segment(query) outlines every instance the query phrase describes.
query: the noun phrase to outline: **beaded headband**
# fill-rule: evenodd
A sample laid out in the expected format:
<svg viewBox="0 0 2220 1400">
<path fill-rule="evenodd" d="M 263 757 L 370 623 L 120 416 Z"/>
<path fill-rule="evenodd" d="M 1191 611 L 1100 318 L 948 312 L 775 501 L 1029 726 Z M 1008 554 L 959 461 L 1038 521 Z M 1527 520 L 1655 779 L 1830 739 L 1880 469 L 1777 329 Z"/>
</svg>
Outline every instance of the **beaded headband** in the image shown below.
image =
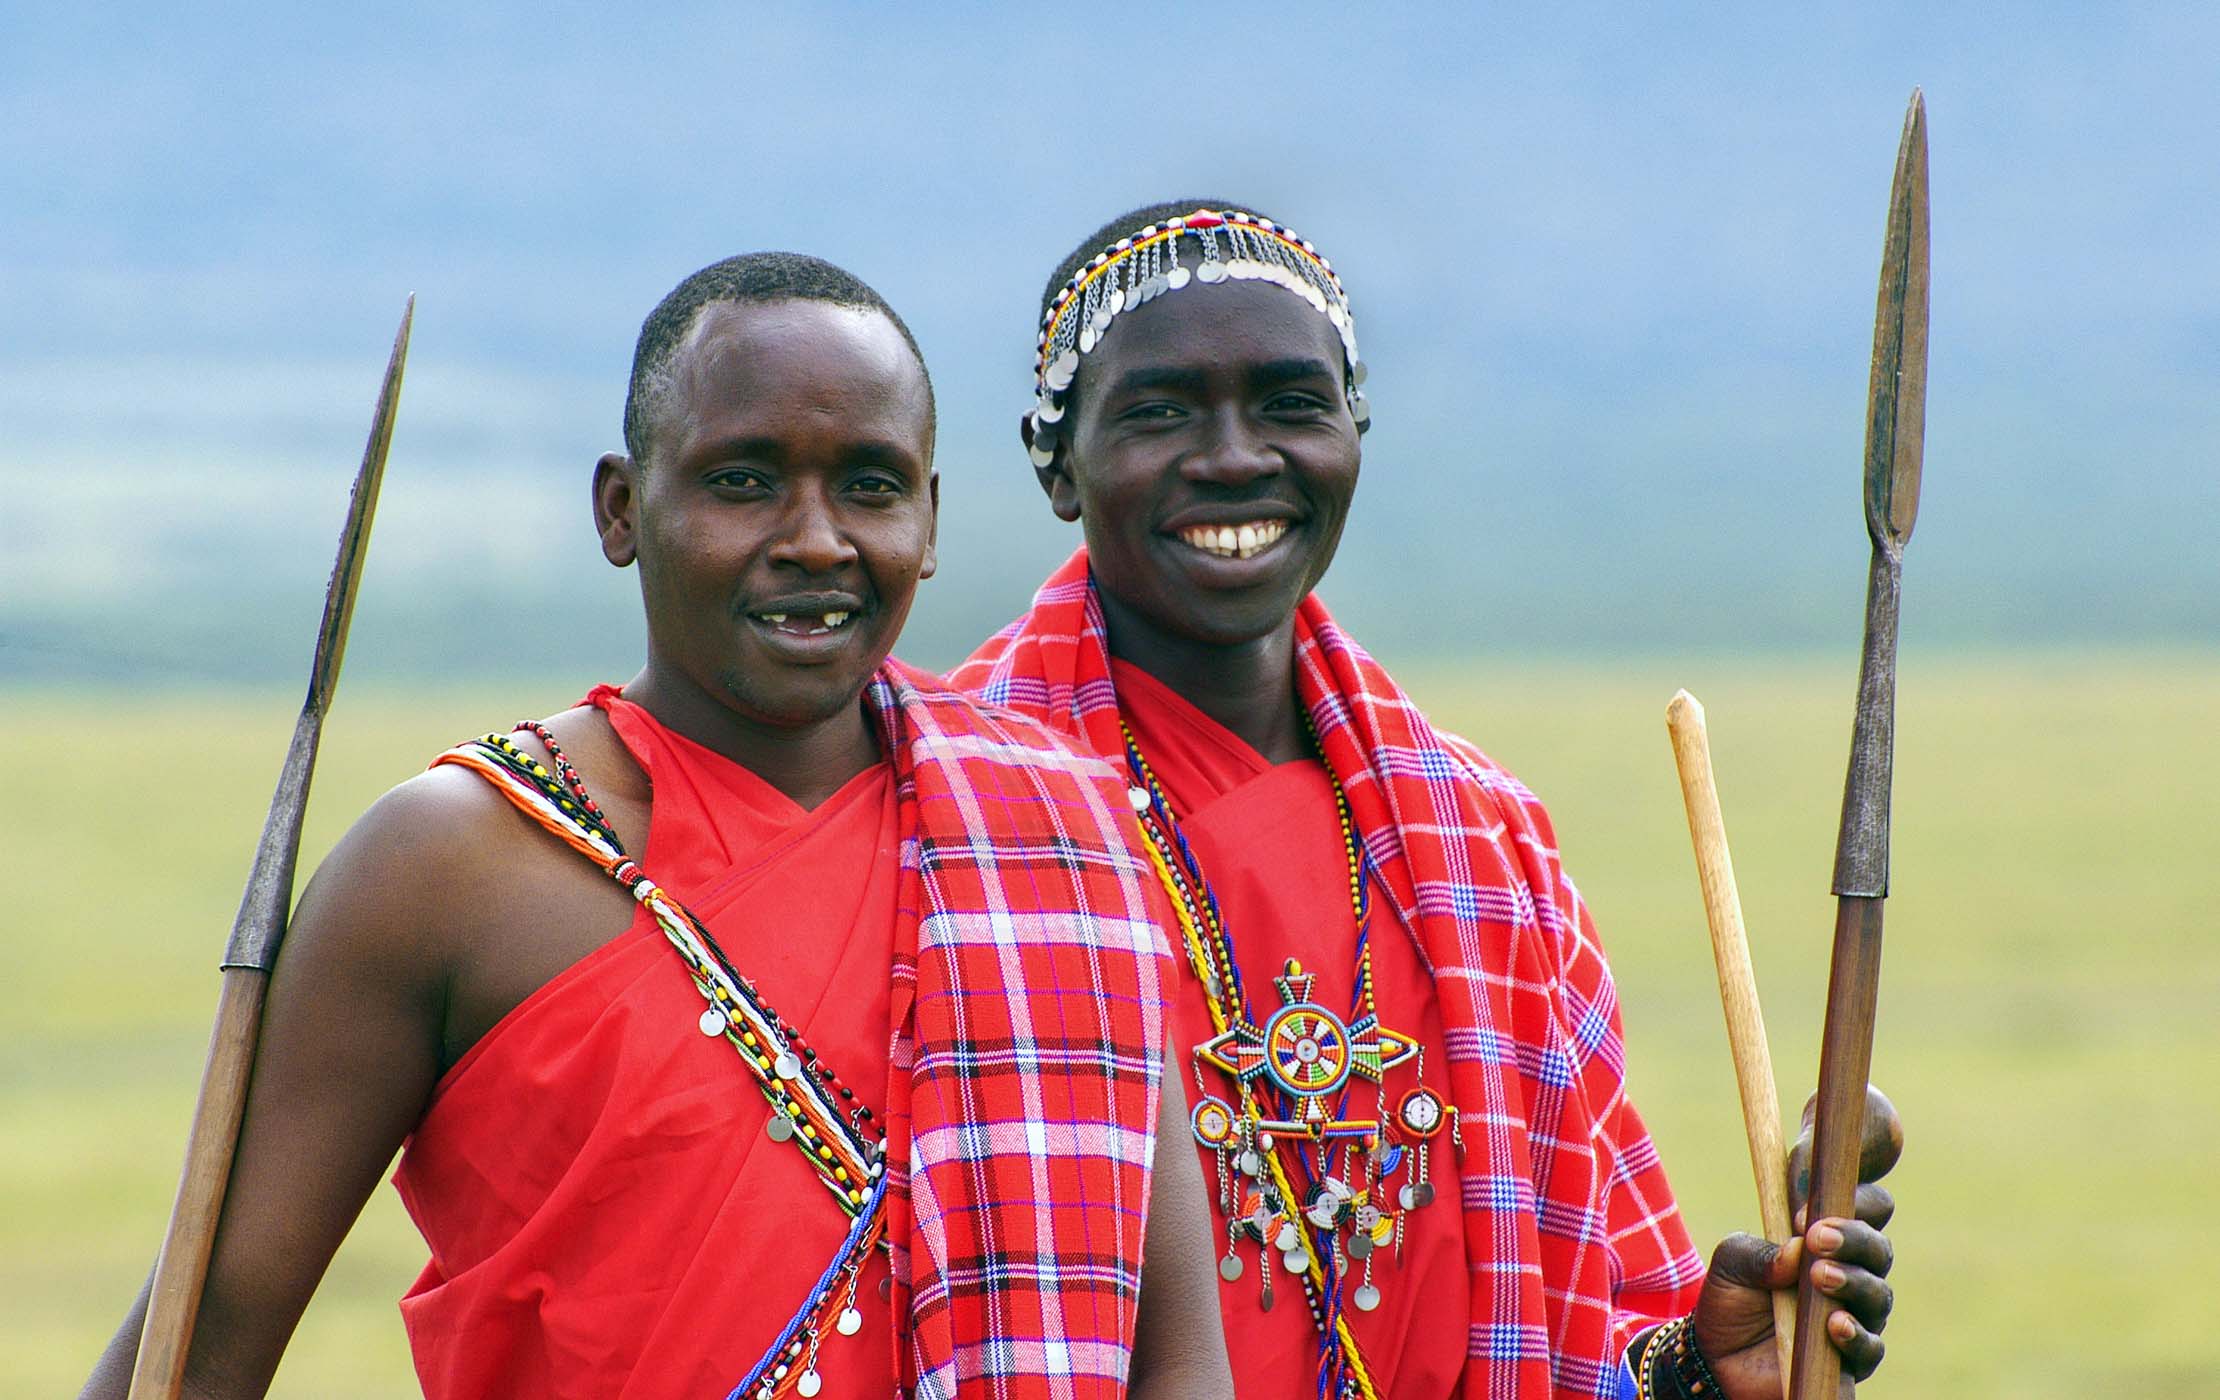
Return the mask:
<svg viewBox="0 0 2220 1400">
<path fill-rule="evenodd" d="M 1369 425 L 1370 407 L 1360 387 L 1366 374 L 1358 353 L 1349 299 L 1331 265 L 1310 242 L 1283 226 L 1246 211 L 1198 209 L 1189 214 L 1146 225 L 1102 250 L 1080 268 L 1058 293 L 1043 317 L 1036 362 L 1036 405 L 1029 415 L 1034 433 L 1029 455 L 1037 468 L 1050 466 L 1081 356 L 1092 352 L 1120 314 L 1196 282 L 1212 284 L 1230 280 L 1261 280 L 1280 286 L 1303 299 L 1332 322 L 1343 344 L 1350 410 L 1360 430 Z M 1183 241 L 1192 263 L 1182 261 Z"/>
</svg>

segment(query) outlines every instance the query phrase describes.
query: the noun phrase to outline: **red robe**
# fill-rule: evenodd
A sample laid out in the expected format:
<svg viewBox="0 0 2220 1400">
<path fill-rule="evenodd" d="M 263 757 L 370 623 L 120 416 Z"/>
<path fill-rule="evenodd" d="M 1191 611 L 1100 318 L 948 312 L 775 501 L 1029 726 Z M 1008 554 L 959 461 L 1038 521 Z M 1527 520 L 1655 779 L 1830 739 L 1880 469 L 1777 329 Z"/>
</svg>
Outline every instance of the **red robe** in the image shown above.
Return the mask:
<svg viewBox="0 0 2220 1400">
<path fill-rule="evenodd" d="M 431 1250 L 430 1262 L 400 1305 L 428 1400 L 509 1395 L 597 1400 L 719 1400 L 763 1353 L 839 1247 L 848 1223 L 794 1148 L 766 1137 L 767 1104 L 729 1053 L 707 1054 L 695 1025 L 704 1003 L 644 908 L 624 931 L 529 996 L 452 1066 L 405 1150 L 395 1184 Z M 655 790 L 642 867 L 700 916 L 777 1012 L 796 1021 L 863 1102 L 884 1111 L 893 1041 L 889 994 L 899 866 L 894 766 L 878 763 L 808 812 L 747 769 L 666 729 L 604 688 L 595 695 Z M 823 1340 L 824 1398 L 886 1397 L 893 1388 L 894 1346 L 882 1251 L 873 1255 L 858 1291 L 862 1332 Z"/>
<path fill-rule="evenodd" d="M 1296 958 L 1318 976 L 1313 998 L 1328 1007 L 1347 1007 L 1352 988 L 1356 928 L 1348 894 L 1348 867 L 1328 773 L 1316 759 L 1276 765 L 1138 666 L 1111 663 L 1121 709 L 1216 893 L 1252 995 L 1267 1010 L 1276 1005 L 1268 981 L 1279 959 Z M 1437 1203 L 1408 1214 L 1400 1266 L 1389 1247 L 1375 1252 L 1373 1277 L 1383 1300 L 1375 1311 L 1344 1311 L 1381 1384 L 1381 1400 L 1443 1400 L 1461 1386 L 1466 1350 L 1466 1253 L 1455 1185 L 1456 1157 L 1445 1136 L 1430 1156 Z M 1238 1248 L 1246 1267 L 1241 1280 L 1219 1286 L 1237 1395 L 1272 1399 L 1314 1396 L 1320 1346 L 1297 1280 L 1247 1241 Z M 1382 1023 L 1420 1041 L 1429 1085 L 1442 1093 L 1448 1060 L 1438 996 L 1419 950 L 1386 891 L 1374 883 L 1370 913 L 1373 974 Z M 1168 1060 L 1186 1073 L 1190 1102 L 1196 1097 L 1192 1048 L 1215 1034 L 1202 984 L 1183 977 L 1173 1004 Z M 1387 1109 L 1420 1080 L 1414 1065 L 1388 1072 Z M 1275 1306 L 1262 1310 L 1257 1271 L 1274 1270 Z M 1205 1091 L 1232 1099 L 1226 1076 L 1205 1067 Z M 1216 1154 L 1197 1144 L 1207 1181 L 1215 1178 Z M 1353 1095 L 1350 1112 L 1372 1112 L 1369 1091 Z"/>
</svg>

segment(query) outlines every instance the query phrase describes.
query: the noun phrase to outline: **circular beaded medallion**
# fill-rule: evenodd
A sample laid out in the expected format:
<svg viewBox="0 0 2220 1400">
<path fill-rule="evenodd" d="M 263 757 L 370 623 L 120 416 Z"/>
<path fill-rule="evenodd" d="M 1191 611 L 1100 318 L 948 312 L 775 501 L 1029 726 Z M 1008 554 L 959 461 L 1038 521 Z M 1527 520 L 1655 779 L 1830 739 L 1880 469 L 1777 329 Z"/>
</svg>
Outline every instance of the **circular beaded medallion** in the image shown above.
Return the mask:
<svg viewBox="0 0 2220 1400">
<path fill-rule="evenodd" d="M 1446 1107 L 1439 1095 L 1428 1089 L 1422 1087 L 1411 1090 L 1402 1097 L 1397 1110 L 1398 1121 L 1407 1134 L 1420 1140 L 1428 1139 L 1438 1133 L 1446 1121 Z"/>
<path fill-rule="evenodd" d="M 1223 1100 L 1214 1096 L 1204 1096 L 1198 1100 L 1190 1115 L 1191 1127 L 1195 1137 L 1204 1147 L 1217 1148 L 1231 1140 L 1234 1134 L 1235 1120 L 1232 1108 Z"/>
<path fill-rule="evenodd" d="M 1348 1077 L 1351 1068 L 1350 1035 L 1340 1018 L 1316 1003 L 1298 1002 L 1283 1007 L 1263 1029 L 1264 1061 L 1267 1072 L 1276 1085 L 1293 1096 L 1308 1097 L 1331 1093 Z"/>
</svg>

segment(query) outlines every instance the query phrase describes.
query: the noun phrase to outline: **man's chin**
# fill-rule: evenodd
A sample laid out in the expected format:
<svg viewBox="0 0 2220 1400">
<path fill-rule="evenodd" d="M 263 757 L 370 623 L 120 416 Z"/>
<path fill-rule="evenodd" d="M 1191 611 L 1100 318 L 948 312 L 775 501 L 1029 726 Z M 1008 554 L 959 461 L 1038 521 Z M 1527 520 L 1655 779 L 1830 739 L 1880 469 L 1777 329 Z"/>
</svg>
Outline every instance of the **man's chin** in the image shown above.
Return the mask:
<svg viewBox="0 0 2220 1400">
<path fill-rule="evenodd" d="M 760 677 L 749 677 L 735 670 L 720 677 L 727 700 L 738 712 L 757 724 L 774 729 L 805 730 L 825 723 L 855 709 L 877 666 L 859 675 L 811 675 L 783 685 L 765 685 Z"/>
</svg>

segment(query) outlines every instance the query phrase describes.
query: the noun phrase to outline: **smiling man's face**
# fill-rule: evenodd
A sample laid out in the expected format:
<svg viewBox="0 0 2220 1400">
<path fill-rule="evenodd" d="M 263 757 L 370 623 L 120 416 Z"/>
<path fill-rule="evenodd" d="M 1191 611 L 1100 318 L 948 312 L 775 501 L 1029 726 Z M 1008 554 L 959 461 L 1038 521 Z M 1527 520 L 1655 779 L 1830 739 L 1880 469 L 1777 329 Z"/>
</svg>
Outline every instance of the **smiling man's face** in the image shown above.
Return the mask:
<svg viewBox="0 0 2220 1400">
<path fill-rule="evenodd" d="M 671 384 L 652 426 L 648 462 L 606 466 L 596 482 L 605 553 L 616 563 L 638 562 L 648 622 L 650 662 L 755 724 L 788 729 L 823 722 L 853 705 L 899 635 L 919 581 L 933 573 L 937 503 L 929 387 L 913 352 L 888 318 L 874 310 L 794 299 L 710 304 L 671 361 Z"/>
<path fill-rule="evenodd" d="M 1343 348 L 1331 323 L 1302 300 L 1271 283 L 1241 281 L 1189 287 L 1122 314 L 1078 370 L 1067 443 L 1043 478 L 1057 514 L 1082 523 L 1093 571 L 1122 631 L 1117 650 L 1132 656 L 1153 641 L 1228 646 L 1255 641 L 1288 625 L 1299 602 L 1324 575 L 1337 547 L 1360 469 L 1359 435 L 1345 396 Z"/>
</svg>

